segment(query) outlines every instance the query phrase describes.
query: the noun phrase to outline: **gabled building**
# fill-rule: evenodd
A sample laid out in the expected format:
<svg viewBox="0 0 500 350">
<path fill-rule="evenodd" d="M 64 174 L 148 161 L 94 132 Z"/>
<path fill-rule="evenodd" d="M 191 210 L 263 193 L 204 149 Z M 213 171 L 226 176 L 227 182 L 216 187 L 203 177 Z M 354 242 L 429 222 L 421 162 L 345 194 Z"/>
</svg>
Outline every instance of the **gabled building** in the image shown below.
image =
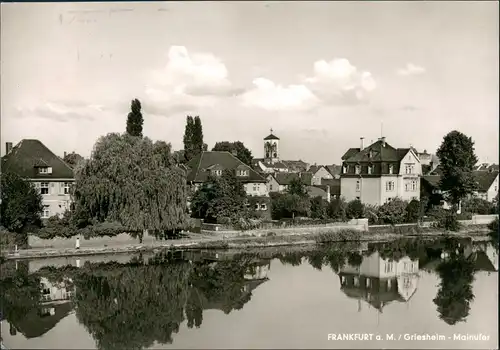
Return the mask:
<svg viewBox="0 0 500 350">
<path fill-rule="evenodd" d="M 329 165 L 325 166 L 321 165 L 311 165 L 308 170 L 311 174 L 312 172 L 313 176 L 312 185 L 320 185 L 323 178 L 324 179 L 340 179 L 341 167 L 337 165 Z"/>
<path fill-rule="evenodd" d="M 13 148 L 11 142 L 6 142 L 6 153 L 2 160 L 1 168 L 2 172 L 10 171 L 33 183 L 42 195 L 44 209 L 42 213 L 42 218 L 46 219 L 52 216 L 61 214 L 70 207 L 71 202 L 70 189 L 75 180 L 72 168 L 57 156 L 40 141 L 33 139 L 23 139 Z"/>
<path fill-rule="evenodd" d="M 397 197 L 408 201 L 420 198 L 420 179 L 422 172 L 420 161 L 416 152 L 413 148 L 394 148 L 386 142 L 384 136 L 377 141 L 365 148 L 362 137 L 360 148 L 351 148 L 342 156 L 341 195 L 347 201 L 358 199 L 366 204 L 381 205 Z"/>
<path fill-rule="evenodd" d="M 498 194 L 499 182 L 499 171 L 476 171 L 473 173 L 476 180 L 478 188 L 474 195 L 485 200 L 492 202 Z"/>
<path fill-rule="evenodd" d="M 293 180 L 299 179 L 307 186 L 312 186 L 312 174 L 307 172 L 305 173 L 279 173 L 271 174 L 267 176 L 267 180 L 269 192 L 279 192 L 281 193 L 287 191 L 288 187 Z"/>
<path fill-rule="evenodd" d="M 186 164 L 188 170 L 187 175 L 187 182 L 196 190 L 205 182 L 207 181 L 210 175 L 215 176 L 221 176 L 224 170 L 231 170 L 243 184 L 247 195 L 254 196 L 268 197 L 267 180 L 250 167 L 241 161 L 232 154 L 228 152 L 204 151 Z"/>
</svg>

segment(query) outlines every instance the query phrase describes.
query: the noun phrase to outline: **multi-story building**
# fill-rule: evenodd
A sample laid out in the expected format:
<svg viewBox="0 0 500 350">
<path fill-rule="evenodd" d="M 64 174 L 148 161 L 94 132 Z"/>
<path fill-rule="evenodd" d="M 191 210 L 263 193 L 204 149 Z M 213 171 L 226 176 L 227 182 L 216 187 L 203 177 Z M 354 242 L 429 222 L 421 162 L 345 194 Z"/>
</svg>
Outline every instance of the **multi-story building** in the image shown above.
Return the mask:
<svg viewBox="0 0 500 350">
<path fill-rule="evenodd" d="M 6 142 L 6 153 L 2 160 L 2 172 L 10 171 L 33 183 L 40 192 L 43 200 L 43 207 L 42 218 L 45 219 L 55 215 L 59 215 L 69 208 L 71 203 L 70 189 L 75 180 L 72 168 L 56 155 L 39 140 L 31 139 L 23 139 L 13 148 L 11 142 Z"/>
<path fill-rule="evenodd" d="M 365 148 L 361 137 L 361 148 L 351 148 L 342 156 L 341 195 L 348 201 L 357 199 L 366 204 L 381 205 L 397 197 L 407 201 L 420 198 L 420 178 L 422 174 L 422 168 L 418 156 L 413 148 L 394 148 L 386 142 L 384 136 L 377 141 Z"/>
</svg>

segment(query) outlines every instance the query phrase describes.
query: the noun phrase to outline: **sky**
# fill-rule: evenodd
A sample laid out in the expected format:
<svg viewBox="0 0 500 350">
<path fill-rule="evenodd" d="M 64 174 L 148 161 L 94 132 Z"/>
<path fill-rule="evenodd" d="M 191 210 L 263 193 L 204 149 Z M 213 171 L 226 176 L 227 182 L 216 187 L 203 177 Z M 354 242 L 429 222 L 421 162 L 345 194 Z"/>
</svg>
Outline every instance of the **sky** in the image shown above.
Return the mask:
<svg viewBox="0 0 500 350">
<path fill-rule="evenodd" d="M 220 2 L 82 3 L 1 3 L 1 154 L 5 153 L 5 141 L 16 143 L 25 138 L 37 138 L 58 154 L 75 151 L 88 158 L 96 140 L 107 133 L 124 132 L 131 99 L 138 98 L 143 105 L 144 135 L 152 139 L 171 142 L 173 149 L 181 149 L 186 115 L 201 116 L 204 138 L 210 149 L 218 141 L 242 141 L 256 157 L 263 157 L 263 139 L 272 130 L 280 139 L 280 158 L 286 160 L 303 160 L 313 164 L 339 164 L 341 155 L 350 147 L 358 147 L 363 136 L 366 145 L 383 135 L 391 146 L 404 148 L 412 145 L 419 151 L 435 152 L 448 132 L 458 130 L 473 138 L 478 158 L 483 162 L 499 162 L 499 55 L 498 2 Z"/>
</svg>

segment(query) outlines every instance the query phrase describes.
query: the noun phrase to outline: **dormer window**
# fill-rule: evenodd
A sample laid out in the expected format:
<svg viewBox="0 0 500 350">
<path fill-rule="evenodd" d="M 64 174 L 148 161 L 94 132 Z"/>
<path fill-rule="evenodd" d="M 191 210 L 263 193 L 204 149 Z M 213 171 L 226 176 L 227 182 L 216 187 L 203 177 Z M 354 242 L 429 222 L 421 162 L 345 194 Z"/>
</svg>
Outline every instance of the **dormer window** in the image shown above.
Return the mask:
<svg viewBox="0 0 500 350">
<path fill-rule="evenodd" d="M 38 170 L 39 174 L 52 174 L 52 167 L 39 167 Z"/>
<path fill-rule="evenodd" d="M 248 170 L 238 170 L 237 172 L 237 176 L 244 177 L 248 176 L 249 173 Z"/>
<path fill-rule="evenodd" d="M 355 168 L 355 174 L 360 174 L 361 170 L 361 166 L 360 165 L 356 165 Z"/>
<path fill-rule="evenodd" d="M 368 155 L 370 159 L 373 158 L 373 152 L 370 148 L 369 153 Z"/>
<path fill-rule="evenodd" d="M 367 172 L 368 174 L 372 174 L 373 172 L 373 165 L 368 165 Z"/>
<path fill-rule="evenodd" d="M 214 170 L 212 171 L 213 175 L 217 176 L 221 176 L 222 174 L 222 170 Z"/>
<path fill-rule="evenodd" d="M 347 167 L 345 164 L 342 169 L 342 173 L 346 174 L 347 172 Z"/>
<path fill-rule="evenodd" d="M 391 165 L 389 165 L 389 174 L 393 174 L 394 172 L 394 167 L 391 163 Z"/>
</svg>

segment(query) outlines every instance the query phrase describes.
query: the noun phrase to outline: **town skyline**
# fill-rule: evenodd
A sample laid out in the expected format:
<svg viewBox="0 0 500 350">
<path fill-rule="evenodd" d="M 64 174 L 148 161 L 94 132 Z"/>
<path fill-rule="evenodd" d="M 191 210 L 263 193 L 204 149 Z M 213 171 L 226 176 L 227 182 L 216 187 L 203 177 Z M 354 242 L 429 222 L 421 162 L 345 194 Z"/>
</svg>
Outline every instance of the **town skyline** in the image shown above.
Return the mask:
<svg viewBox="0 0 500 350">
<path fill-rule="evenodd" d="M 186 115 L 199 115 L 202 119 L 205 141 L 211 150 L 216 141 L 242 141 L 258 159 L 263 155 L 263 139 L 272 128 L 280 140 L 280 158 L 323 164 L 340 163 L 340 158 L 348 148 L 359 146 L 361 136 L 367 146 L 383 134 L 391 146 L 404 148 L 412 145 L 420 152 L 435 153 L 445 134 L 455 129 L 473 138 L 480 162 L 498 162 L 498 2 L 403 3 L 393 2 L 371 3 L 275 3 L 257 2 L 169 3 L 130 3 L 2 4 L 1 60 L 2 121 L 1 136 L 3 141 L 16 143 L 23 139 L 38 139 L 59 155 L 73 151 L 87 157 L 98 137 L 111 132 L 124 132 L 131 99 L 138 98 L 143 104 L 144 134 L 152 139 L 169 141 L 175 150 L 181 149 Z M 293 35 L 289 27 L 294 23 Z"/>
</svg>

